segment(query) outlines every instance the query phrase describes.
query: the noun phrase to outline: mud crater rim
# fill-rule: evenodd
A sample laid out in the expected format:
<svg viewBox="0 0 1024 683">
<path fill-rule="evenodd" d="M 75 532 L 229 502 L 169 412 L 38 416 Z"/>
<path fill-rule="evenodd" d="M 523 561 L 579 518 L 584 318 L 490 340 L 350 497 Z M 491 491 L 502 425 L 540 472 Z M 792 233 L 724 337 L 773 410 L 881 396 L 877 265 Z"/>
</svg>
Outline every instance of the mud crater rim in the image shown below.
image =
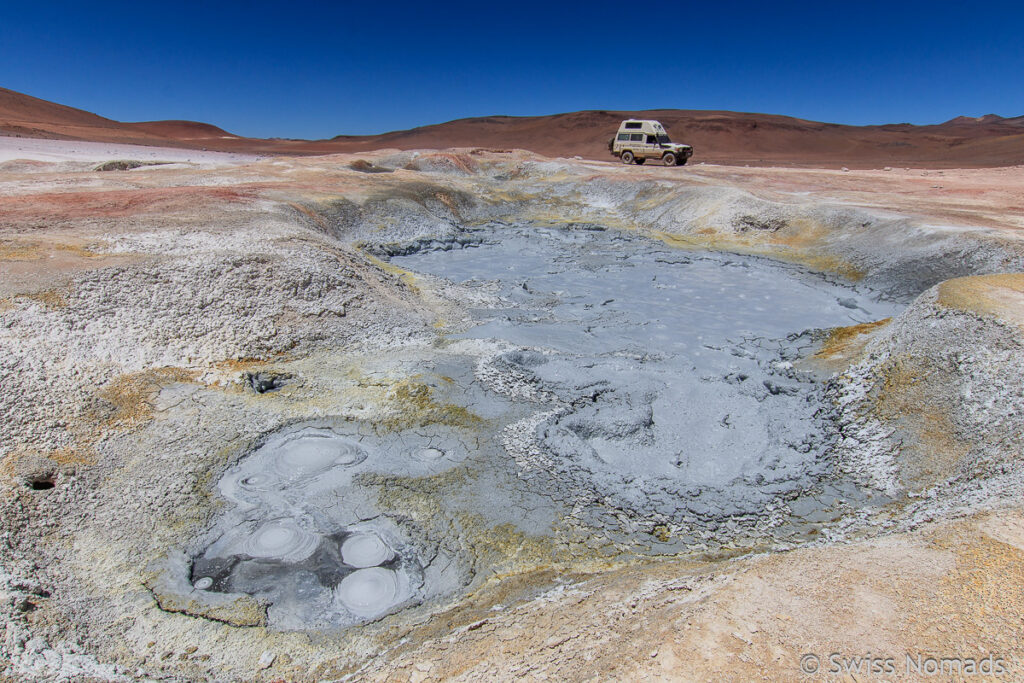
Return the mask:
<svg viewBox="0 0 1024 683">
<path fill-rule="evenodd" d="M 512 350 L 464 361 L 471 374 L 455 384 L 455 394 L 473 384 L 510 415 L 493 439 L 522 492 L 585 511 L 572 523 L 596 533 L 642 534 L 634 543 L 639 554 L 672 555 L 774 527 L 796 539 L 796 517 L 817 528 L 834 520 L 859 493 L 832 473 L 827 455 L 836 438 L 819 388 L 792 365 L 815 346 L 814 331 L 886 318 L 900 306 L 877 292 L 768 258 L 680 251 L 646 238 L 592 225 L 578 228 L 497 225 L 475 229 L 473 237 L 440 247 L 430 241 L 388 251 L 392 264 L 455 286 L 448 296 L 463 299 L 473 323 L 466 331 L 446 335 L 452 342 L 483 340 Z M 466 551 L 439 554 L 438 540 L 385 508 L 360 479 L 363 474 L 433 476 L 470 457 L 474 447 L 453 434 L 388 434 L 349 421 L 294 421 L 269 432 L 219 479 L 220 493 L 237 506 L 218 522 L 201 552 L 192 558 L 190 586 L 195 591 L 252 595 L 269 603 L 270 626 L 284 630 L 348 628 L 463 590 L 482 569 Z M 461 407 L 473 411 L 468 393 Z"/>
</svg>

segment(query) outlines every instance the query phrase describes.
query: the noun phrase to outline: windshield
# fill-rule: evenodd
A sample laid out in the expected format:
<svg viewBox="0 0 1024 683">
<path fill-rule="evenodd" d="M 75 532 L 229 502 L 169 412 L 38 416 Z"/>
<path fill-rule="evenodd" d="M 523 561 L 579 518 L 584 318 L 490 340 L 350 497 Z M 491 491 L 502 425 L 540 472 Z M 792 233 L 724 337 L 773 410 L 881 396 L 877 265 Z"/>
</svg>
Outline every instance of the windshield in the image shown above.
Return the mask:
<svg viewBox="0 0 1024 683">
<path fill-rule="evenodd" d="M 667 144 L 671 142 L 667 134 L 660 134 L 656 137 L 659 144 Z"/>
</svg>

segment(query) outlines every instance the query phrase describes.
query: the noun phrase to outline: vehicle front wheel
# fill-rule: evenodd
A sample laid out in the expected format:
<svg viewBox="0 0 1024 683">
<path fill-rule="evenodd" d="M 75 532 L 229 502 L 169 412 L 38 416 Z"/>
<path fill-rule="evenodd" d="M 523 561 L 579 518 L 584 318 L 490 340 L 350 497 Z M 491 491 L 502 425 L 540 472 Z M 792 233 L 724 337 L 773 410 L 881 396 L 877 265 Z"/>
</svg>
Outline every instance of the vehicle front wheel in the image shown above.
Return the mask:
<svg viewBox="0 0 1024 683">
<path fill-rule="evenodd" d="M 645 163 L 646 159 L 644 158 L 636 158 L 634 162 L 638 165 L 642 165 Z"/>
<path fill-rule="evenodd" d="M 634 161 L 634 157 L 633 153 L 627 150 L 621 153 L 621 159 L 622 163 L 627 164 L 632 164 Z"/>
<path fill-rule="evenodd" d="M 674 166 L 678 164 L 678 160 L 675 154 L 671 152 L 667 152 L 663 157 L 663 161 L 664 165 L 669 166 Z"/>
</svg>

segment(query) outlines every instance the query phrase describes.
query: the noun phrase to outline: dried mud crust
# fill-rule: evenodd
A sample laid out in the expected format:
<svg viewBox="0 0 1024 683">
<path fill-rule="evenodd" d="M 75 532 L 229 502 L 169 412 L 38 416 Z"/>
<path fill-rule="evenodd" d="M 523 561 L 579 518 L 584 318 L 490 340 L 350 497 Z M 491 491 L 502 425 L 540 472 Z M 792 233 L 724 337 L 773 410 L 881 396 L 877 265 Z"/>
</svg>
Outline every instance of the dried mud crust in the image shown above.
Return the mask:
<svg viewBox="0 0 1024 683">
<path fill-rule="evenodd" d="M 990 206 L 965 215 L 968 228 L 933 227 L 935 221 L 829 201 L 827 188 L 808 198 L 785 192 L 830 181 L 841 195 L 854 176 L 804 171 L 783 190 L 776 175 L 686 167 L 684 176 L 512 154 L 361 154 L 380 174 L 349 168 L 353 158 L 274 160 L 242 165 L 104 172 L 6 165 L 1 174 L 4 300 L 0 302 L 0 407 L 7 437 L 0 447 L 0 569 L 3 675 L 15 679 L 325 680 L 352 674 L 376 680 L 657 677 L 696 680 L 793 680 L 801 653 L 820 650 L 957 652 L 964 642 L 1020 661 L 1020 644 L 1010 629 L 1020 611 L 1017 569 L 1021 564 L 1021 355 L 1016 276 L 949 278 L 1021 270 L 1020 246 Z M 622 556 L 613 540 L 522 531 L 524 514 L 540 529 L 557 507 L 553 501 L 518 499 L 499 525 L 474 516 L 455 517 L 439 501 L 468 487 L 499 493 L 498 477 L 466 465 L 434 477 L 380 477 L 369 481 L 388 510 L 465 541 L 467 554 L 495 572 L 466 593 L 337 634 L 282 632 L 266 628 L 266 605 L 252 598 L 207 611 L 162 582 L 190 561 L 184 553 L 225 511 L 215 485 L 220 476 L 282 425 L 329 416 L 395 430 L 457 416 L 460 429 L 487 429 L 446 411 L 444 367 L 428 382 L 421 376 L 442 352 L 483 359 L 511 350 L 438 337 L 468 328 L 467 302 L 493 302 L 493 292 L 464 290 L 392 268 L 370 256 L 471 246 L 482 223 L 496 221 L 609 226 L 662 238 L 676 248 L 760 254 L 851 277 L 913 303 L 889 324 L 832 339 L 848 363 L 826 386 L 844 428 L 834 463 L 894 500 L 893 506 L 838 523 L 819 541 L 797 550 L 739 557 L 644 560 Z M 288 377 L 272 391 L 257 393 L 248 377 Z M 527 392 L 523 383 L 492 368 L 490 379 Z M 915 197 L 908 212 L 928 210 L 928 201 Z"/>
<path fill-rule="evenodd" d="M 963 277 L 945 282 L 923 292 L 906 311 L 878 330 L 864 350 L 862 360 L 830 379 L 827 391 L 840 410 L 843 438 L 835 452 L 840 467 L 869 485 L 897 497 L 911 499 L 903 525 L 942 516 L 961 506 L 965 511 L 980 498 L 1009 499 L 1019 491 L 1019 463 L 1024 412 L 1024 388 L 1011 379 L 1021 372 L 1024 354 L 1016 308 L 994 309 L 994 304 L 1018 297 L 1019 275 Z"/>
<path fill-rule="evenodd" d="M 1021 607 L 1020 594 L 1008 585 L 1020 581 L 1020 562 L 1024 557 L 1018 512 L 1008 512 L 930 526 L 920 531 L 871 541 L 758 556 L 709 567 L 670 563 L 612 572 L 555 589 L 528 604 L 509 611 L 487 614 L 464 631 L 436 636 L 388 661 L 373 661 L 360 673 L 368 680 L 508 680 L 528 678 L 568 680 L 799 681 L 801 657 L 816 653 L 826 671 L 830 653 L 893 657 L 899 668 L 892 680 L 921 680 L 905 673 L 905 654 L 924 657 L 963 652 L 980 659 L 996 652 L 1014 676 L 1023 664 L 1013 618 Z"/>
</svg>

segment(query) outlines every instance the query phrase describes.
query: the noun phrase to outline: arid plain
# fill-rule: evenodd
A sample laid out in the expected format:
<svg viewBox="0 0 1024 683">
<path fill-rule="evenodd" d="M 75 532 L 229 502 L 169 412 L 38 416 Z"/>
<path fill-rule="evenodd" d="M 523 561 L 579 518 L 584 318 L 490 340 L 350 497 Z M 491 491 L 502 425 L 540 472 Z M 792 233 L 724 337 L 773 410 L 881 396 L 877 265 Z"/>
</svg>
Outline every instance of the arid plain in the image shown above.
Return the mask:
<svg viewBox="0 0 1024 683">
<path fill-rule="evenodd" d="M 493 146 L 294 156 L 196 150 L 8 137 L 0 139 L 0 413 L 3 417 L 1 574 L 4 676 L 11 680 L 511 680 L 862 680 L 864 672 L 831 671 L 831 657 L 894 659 L 893 681 L 920 678 L 905 659 L 1001 660 L 1013 679 L 1024 675 L 1021 623 L 1024 577 L 1024 343 L 1024 166 L 954 168 L 951 160 L 922 164 L 830 162 L 828 168 L 700 164 L 671 169 L 541 155 Z M 704 341 L 698 353 L 726 359 L 696 362 L 684 396 L 733 395 L 764 419 L 750 427 L 736 411 L 719 418 L 726 451 L 733 425 L 760 434 L 786 454 L 752 476 L 736 475 L 711 499 L 667 475 L 643 471 L 614 491 L 609 448 L 648 457 L 667 438 L 684 453 L 691 436 L 657 430 L 702 409 L 653 380 L 634 387 L 634 375 L 671 365 L 665 346 L 601 348 L 623 326 L 612 295 L 565 309 L 582 292 L 542 284 L 569 274 L 593 289 L 642 256 L 667 275 L 680 268 L 728 269 L 759 284 L 828 292 L 848 321 L 769 335 L 741 329 L 744 340 Z M 237 528 L 267 528 L 259 506 L 321 530 L 319 552 L 337 536 L 330 523 L 383 537 L 406 599 L 361 618 L 342 592 L 314 619 L 303 608 L 322 598 L 240 590 L 238 553 L 221 579 L 217 546 Z M 292 429 L 335 434 L 359 445 L 358 473 L 291 482 L 273 500 L 239 474 Z M 515 239 L 578 255 L 526 275 L 512 264 L 485 277 L 439 277 L 426 266 L 453 268 L 447 255 L 486 254 Z M 533 324 L 561 333 L 585 319 L 594 348 L 551 348 L 516 336 Z M 797 416 L 809 434 L 791 443 L 772 413 Z M 721 297 L 704 312 L 749 310 Z M 781 301 L 750 309 L 768 319 Z M 893 315 L 868 316 L 875 303 Z M 649 290 L 671 296 L 675 283 Z M 772 495 L 751 497 L 762 482 Z"/>
</svg>

